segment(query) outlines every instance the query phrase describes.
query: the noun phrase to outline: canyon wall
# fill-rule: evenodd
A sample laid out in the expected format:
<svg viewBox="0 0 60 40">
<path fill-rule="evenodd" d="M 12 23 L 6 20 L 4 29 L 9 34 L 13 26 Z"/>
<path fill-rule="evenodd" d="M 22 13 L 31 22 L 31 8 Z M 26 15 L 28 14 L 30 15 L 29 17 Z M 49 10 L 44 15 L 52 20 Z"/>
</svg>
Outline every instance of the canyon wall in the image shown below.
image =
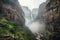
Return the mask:
<svg viewBox="0 0 60 40">
<path fill-rule="evenodd" d="M 19 3 L 18 4 L 18 0 L 0 0 L 0 15 L 4 16 L 8 16 L 9 20 L 15 21 L 19 24 L 22 25 L 24 25 L 25 21 L 23 15 L 24 17 L 24 12 L 23 12 Z M 21 23 L 22 24 L 20 24 L 20 23 Z"/>
<path fill-rule="evenodd" d="M 29 30 L 30 29 L 25 26 L 25 24 L 24 13 L 18 1 L 19 0 L 0 0 L 0 40 L 36 40 L 34 34 Z"/>
<path fill-rule="evenodd" d="M 50 32 L 50 35 L 48 32 L 49 36 L 48 35 L 49 39 L 47 40 L 59 40 L 60 38 L 60 30 L 59 32 L 60 28 L 60 24 L 59 26 L 60 22 L 60 0 L 50 0 L 46 6 L 47 11 L 46 12 L 47 16 L 46 14 L 46 22 L 45 20 L 46 26 L 46 30 Z"/>
</svg>

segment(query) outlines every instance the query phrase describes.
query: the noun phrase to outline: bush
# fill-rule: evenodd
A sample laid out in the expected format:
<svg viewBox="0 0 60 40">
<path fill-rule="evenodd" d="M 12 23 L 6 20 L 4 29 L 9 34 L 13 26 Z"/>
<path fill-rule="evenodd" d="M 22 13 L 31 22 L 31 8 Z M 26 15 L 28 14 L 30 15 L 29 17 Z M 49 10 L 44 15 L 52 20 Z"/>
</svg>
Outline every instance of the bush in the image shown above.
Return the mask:
<svg viewBox="0 0 60 40">
<path fill-rule="evenodd" d="M 29 31 L 27 31 L 24 29 L 25 28 L 17 24 L 14 22 L 9 21 L 6 18 L 3 17 L 0 17 L 0 38 L 2 37 L 3 39 L 6 39 L 6 37 L 12 40 L 12 39 L 15 40 L 16 39 L 16 40 L 34 40 L 34 37 L 33 34 L 30 33 Z M 8 37 L 7 36 L 8 35 Z M 2 40 L 0 39 L 0 40 Z M 4 37 L 5 37 L 5 38 Z M 10 37 L 10 38 L 9 37 Z"/>
</svg>

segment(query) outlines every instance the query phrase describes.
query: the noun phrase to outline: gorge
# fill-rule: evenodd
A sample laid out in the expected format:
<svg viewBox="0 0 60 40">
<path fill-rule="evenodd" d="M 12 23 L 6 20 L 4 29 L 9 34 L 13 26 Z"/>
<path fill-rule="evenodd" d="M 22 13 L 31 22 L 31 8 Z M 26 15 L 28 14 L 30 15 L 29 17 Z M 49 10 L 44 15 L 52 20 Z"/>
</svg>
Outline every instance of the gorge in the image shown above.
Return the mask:
<svg viewBox="0 0 60 40">
<path fill-rule="evenodd" d="M 0 0 L 0 40 L 60 40 L 60 0 Z"/>
</svg>

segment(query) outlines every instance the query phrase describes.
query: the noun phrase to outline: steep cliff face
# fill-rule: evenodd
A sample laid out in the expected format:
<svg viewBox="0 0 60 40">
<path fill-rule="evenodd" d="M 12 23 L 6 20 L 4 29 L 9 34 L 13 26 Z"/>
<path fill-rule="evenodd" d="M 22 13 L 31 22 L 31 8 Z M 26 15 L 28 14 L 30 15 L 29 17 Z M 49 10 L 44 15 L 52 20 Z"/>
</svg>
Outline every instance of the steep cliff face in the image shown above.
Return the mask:
<svg viewBox="0 0 60 40">
<path fill-rule="evenodd" d="M 22 23 L 20 25 L 24 24 L 24 16 L 23 18 L 24 14 L 21 8 L 21 7 L 18 2 L 18 0 L 0 0 L 0 14 L 3 16 L 8 16 L 9 20 L 13 20 L 18 22 L 16 23 Z"/>
<path fill-rule="evenodd" d="M 28 24 L 31 20 L 31 12 L 29 8 L 25 6 L 22 6 L 22 9 L 25 15 L 24 14 L 25 21 L 25 25 L 29 25 Z"/>
<path fill-rule="evenodd" d="M 59 5 L 60 3 L 59 4 L 60 1 L 58 0 L 52 0 L 54 1 L 51 0 L 50 1 L 47 5 L 46 8 L 47 8 L 47 12 L 45 13 L 47 13 L 46 18 L 47 16 L 47 21 L 49 24 L 50 26 L 50 24 L 53 26 L 53 24 L 52 23 L 54 23 L 56 26 L 55 22 L 59 22 L 57 21 L 60 20 L 59 18 L 60 14 L 59 15 L 60 11 L 59 13 L 60 9 Z M 53 28 L 52 32 L 54 29 L 54 27 L 53 27 L 50 29 L 51 30 Z M 51 22 L 52 22 L 51 24 L 50 21 Z"/>
<path fill-rule="evenodd" d="M 47 37 L 50 37 L 46 40 L 60 40 L 60 30 L 59 32 L 60 28 L 60 24 L 59 26 L 60 22 L 60 0 L 50 0 L 46 6 L 47 11 L 46 14 L 47 14 L 46 17 L 47 17 L 46 20 L 46 30 L 48 31 L 47 34 L 48 34 Z"/>
<path fill-rule="evenodd" d="M 34 8 L 34 10 L 33 8 L 31 14 L 32 12 L 31 16 L 32 14 L 32 19 L 35 20 L 38 14 L 38 8 Z"/>
<path fill-rule="evenodd" d="M 38 21 L 44 21 L 44 17 L 46 14 L 46 6 L 48 2 L 47 0 L 46 2 L 42 3 L 39 7 L 38 14 L 36 18 Z"/>
<path fill-rule="evenodd" d="M 25 18 L 26 18 L 30 20 L 31 18 L 31 12 L 29 8 L 25 6 L 22 6 L 22 8 L 25 14 Z"/>
<path fill-rule="evenodd" d="M 24 24 L 25 24 L 24 13 L 21 8 L 21 7 L 18 2 L 18 0 L 0 0 L 0 40 L 35 40 L 35 38 L 33 34 Z"/>
</svg>

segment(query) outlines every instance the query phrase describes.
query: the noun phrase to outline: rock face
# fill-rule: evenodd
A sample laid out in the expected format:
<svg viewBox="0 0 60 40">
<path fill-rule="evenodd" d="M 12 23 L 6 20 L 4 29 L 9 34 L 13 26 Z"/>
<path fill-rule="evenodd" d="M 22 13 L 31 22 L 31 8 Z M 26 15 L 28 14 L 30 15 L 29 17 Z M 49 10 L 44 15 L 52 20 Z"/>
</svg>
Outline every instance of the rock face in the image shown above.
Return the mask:
<svg viewBox="0 0 60 40">
<path fill-rule="evenodd" d="M 18 23 L 22 23 L 19 25 L 24 25 L 24 21 L 25 22 L 23 15 L 24 17 L 24 13 L 21 8 L 21 7 L 18 2 L 18 0 L 0 0 L 0 15 L 4 16 L 8 16 L 9 20 L 16 21 Z"/>
<path fill-rule="evenodd" d="M 22 6 L 22 8 L 25 14 L 25 18 L 26 18 L 30 20 L 31 20 L 35 19 L 38 13 L 38 8 L 36 8 L 32 9 L 32 11 L 27 7 L 26 6 Z"/>
<path fill-rule="evenodd" d="M 29 8 L 25 6 L 22 6 L 22 8 L 25 14 L 25 18 L 26 18 L 30 20 L 31 18 L 31 12 Z"/>
<path fill-rule="evenodd" d="M 51 33 L 48 37 L 50 38 L 47 40 L 60 40 L 60 30 L 59 32 L 60 28 L 60 24 L 59 26 L 60 22 L 60 0 L 50 0 L 46 7 L 47 9 L 46 15 L 47 13 L 46 18 L 47 16 L 46 21 L 46 30 L 47 30 Z"/>
<path fill-rule="evenodd" d="M 18 0 L 0 0 L 0 37 L 1 39 L 0 40 L 35 40 L 35 38 L 33 34 L 24 24 L 25 24 L 24 13 L 21 8 L 21 7 L 18 2 Z M 5 19 L 5 17 L 6 17 L 6 18 Z M 3 31 L 3 29 L 4 29 L 4 30 Z M 5 35 L 5 36 L 4 37 L 4 35 Z"/>
<path fill-rule="evenodd" d="M 45 15 L 46 11 L 46 6 L 48 2 L 47 0 L 46 2 L 42 3 L 39 7 L 38 14 L 36 18 L 36 20 L 40 21 L 44 21 L 44 17 L 43 16 Z"/>
<path fill-rule="evenodd" d="M 33 8 L 31 14 L 32 12 L 31 16 L 32 14 L 32 20 L 35 20 L 37 16 L 38 12 L 38 8 L 34 8 L 34 10 Z"/>
<path fill-rule="evenodd" d="M 43 19 L 42 20 L 44 21 L 46 28 L 45 32 L 42 34 L 44 34 L 43 38 L 47 40 L 60 40 L 60 30 L 59 32 L 60 28 L 60 0 L 48 0 L 50 1 L 46 0 L 48 1 L 48 5 L 47 3 L 45 7 L 46 9 L 46 11 L 43 15 Z"/>
<path fill-rule="evenodd" d="M 25 6 L 22 6 L 22 9 L 25 15 L 24 14 L 25 22 L 26 27 L 31 20 L 31 12 L 29 8 Z"/>
</svg>

